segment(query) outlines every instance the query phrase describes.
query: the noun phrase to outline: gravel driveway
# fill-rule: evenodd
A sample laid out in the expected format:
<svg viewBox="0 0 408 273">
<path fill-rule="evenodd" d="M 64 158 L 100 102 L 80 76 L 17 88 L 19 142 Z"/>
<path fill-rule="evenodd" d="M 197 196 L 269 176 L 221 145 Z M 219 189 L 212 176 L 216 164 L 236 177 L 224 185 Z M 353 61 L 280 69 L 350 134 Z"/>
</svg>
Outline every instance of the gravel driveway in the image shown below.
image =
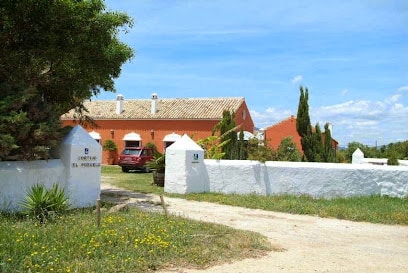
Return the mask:
<svg viewBox="0 0 408 273">
<path fill-rule="evenodd" d="M 180 199 L 165 197 L 169 212 L 185 217 L 202 221 L 221 224 L 240 229 L 255 231 L 267 236 L 273 245 L 284 250 L 280 252 L 270 252 L 267 256 L 257 259 L 246 259 L 232 263 L 215 266 L 204 270 L 190 269 L 170 269 L 159 273 L 243 273 L 253 272 L 262 273 L 285 272 L 399 272 L 408 273 L 408 226 L 395 226 L 365 223 L 300 215 L 296 215 L 235 207 L 204 202 L 189 201 Z M 158 197 L 147 195 L 145 198 L 158 202 Z"/>
</svg>

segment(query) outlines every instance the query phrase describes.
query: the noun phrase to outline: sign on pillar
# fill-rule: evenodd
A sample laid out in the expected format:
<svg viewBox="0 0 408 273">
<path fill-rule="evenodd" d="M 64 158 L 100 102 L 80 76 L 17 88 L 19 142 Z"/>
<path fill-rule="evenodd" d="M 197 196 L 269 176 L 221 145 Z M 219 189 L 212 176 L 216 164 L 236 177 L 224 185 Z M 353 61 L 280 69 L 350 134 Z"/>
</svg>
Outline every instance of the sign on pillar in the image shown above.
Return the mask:
<svg viewBox="0 0 408 273">
<path fill-rule="evenodd" d="M 92 206 L 99 197 L 100 193 L 101 175 L 101 168 L 102 150 L 101 145 L 97 142 L 79 125 L 74 127 L 61 144 L 61 159 L 66 167 L 67 177 L 66 189 L 70 197 L 70 201 L 73 207 L 83 207 Z"/>
<path fill-rule="evenodd" d="M 204 150 L 187 135 L 185 134 L 166 149 L 166 163 L 165 184 L 164 188 L 165 192 L 173 193 L 177 193 L 208 192 L 209 190 L 209 181 L 208 176 L 204 162 Z"/>
</svg>

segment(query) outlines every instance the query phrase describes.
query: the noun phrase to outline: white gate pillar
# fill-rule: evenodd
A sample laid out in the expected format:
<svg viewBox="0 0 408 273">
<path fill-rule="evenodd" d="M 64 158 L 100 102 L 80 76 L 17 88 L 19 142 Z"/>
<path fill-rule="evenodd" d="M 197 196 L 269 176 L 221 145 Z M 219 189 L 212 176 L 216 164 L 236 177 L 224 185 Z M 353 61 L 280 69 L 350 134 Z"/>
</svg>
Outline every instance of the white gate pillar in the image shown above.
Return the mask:
<svg viewBox="0 0 408 273">
<path fill-rule="evenodd" d="M 75 126 L 63 141 L 60 147 L 61 160 L 65 166 L 67 179 L 66 186 L 66 191 L 70 198 L 71 205 L 75 208 L 93 206 L 100 195 L 101 173 L 101 168 L 102 150 L 101 145 L 97 142 L 79 125 Z"/>
<path fill-rule="evenodd" d="M 166 149 L 166 159 L 165 180 L 164 191 L 170 193 L 180 193 L 180 194 L 196 192 L 209 192 L 209 180 L 205 164 L 204 163 L 204 150 L 187 135 L 185 134 Z"/>
</svg>

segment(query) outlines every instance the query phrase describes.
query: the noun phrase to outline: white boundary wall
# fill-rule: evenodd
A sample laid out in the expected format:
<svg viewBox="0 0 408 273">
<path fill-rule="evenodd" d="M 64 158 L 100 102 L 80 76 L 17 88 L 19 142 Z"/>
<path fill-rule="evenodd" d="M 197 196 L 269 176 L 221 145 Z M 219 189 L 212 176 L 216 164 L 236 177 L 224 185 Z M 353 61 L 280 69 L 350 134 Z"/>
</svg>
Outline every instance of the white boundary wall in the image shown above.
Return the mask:
<svg viewBox="0 0 408 273">
<path fill-rule="evenodd" d="M 48 188 L 57 183 L 64 189 L 70 198 L 69 202 L 73 208 L 92 206 L 99 197 L 100 193 L 101 169 L 101 162 L 102 150 L 100 145 L 80 126 L 75 126 L 63 141 L 60 150 L 60 155 L 61 159 L 30 161 L 12 161 L 0 162 L 0 210 L 9 211 L 16 211 L 20 210 L 20 203 L 25 197 L 28 190 L 35 184 L 42 184 Z"/>
<path fill-rule="evenodd" d="M 396 197 L 408 197 L 408 166 L 388 166 L 357 164 L 314 163 L 296 162 L 268 162 L 262 163 L 257 161 L 235 160 L 200 160 L 193 165 L 195 169 L 190 169 L 186 161 L 173 160 L 175 153 L 166 152 L 166 164 L 165 191 L 171 193 L 212 192 L 246 194 L 273 195 L 278 194 L 309 195 L 313 197 L 331 198 L 338 197 L 363 196 L 375 194 L 386 195 Z M 185 145 L 179 140 L 172 145 L 177 145 L 178 154 L 182 154 L 179 149 Z M 196 178 L 200 176 L 200 184 L 197 184 L 197 179 L 189 179 L 191 171 Z M 188 185 L 194 182 L 194 188 Z M 171 151 L 171 145 L 167 151 Z M 198 169 L 202 173 L 197 173 Z"/>
</svg>

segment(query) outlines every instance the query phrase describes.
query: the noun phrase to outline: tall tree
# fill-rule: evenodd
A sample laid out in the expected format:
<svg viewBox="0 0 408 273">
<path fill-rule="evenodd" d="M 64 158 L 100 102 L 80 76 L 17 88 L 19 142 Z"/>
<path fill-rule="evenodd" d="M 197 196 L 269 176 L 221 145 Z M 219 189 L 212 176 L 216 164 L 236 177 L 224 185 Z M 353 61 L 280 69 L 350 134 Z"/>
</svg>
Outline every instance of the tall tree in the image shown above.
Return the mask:
<svg viewBox="0 0 408 273">
<path fill-rule="evenodd" d="M 314 161 L 314 153 L 313 148 L 314 138 L 311 124 L 310 119 L 309 111 L 308 98 L 309 97 L 307 88 L 304 89 L 303 86 L 300 86 L 300 96 L 297 115 L 296 123 L 296 127 L 297 131 L 301 138 L 301 143 L 304 159 L 306 161 Z"/>
<path fill-rule="evenodd" d="M 131 48 L 119 41 L 118 30 L 132 26 L 132 19 L 127 14 L 106 10 L 103 0 L 18 0 L 1 0 L 0 5 L 0 153 L 0 160 L 16 159 L 21 160 L 29 160 L 49 157 L 50 148 L 55 147 L 62 137 L 59 119 L 61 115 L 74 108 L 83 113 L 83 101 L 103 91 L 114 91 L 114 78 L 119 76 L 122 64 L 132 57 L 133 53 Z"/>
<path fill-rule="evenodd" d="M 323 149 L 324 151 L 323 145 L 322 134 L 321 129 L 319 123 L 317 123 L 314 128 L 314 132 L 312 132 L 312 140 L 310 144 L 310 148 L 311 152 L 309 156 L 308 161 L 315 162 L 324 162 L 323 155 Z"/>
<path fill-rule="evenodd" d="M 301 137 L 303 137 L 309 134 L 310 134 L 310 128 L 309 128 L 311 124 L 309 113 L 308 96 L 308 88 L 304 89 L 303 86 L 300 86 L 300 96 L 297 114 L 296 124 L 296 128 L 298 133 Z M 302 146 L 302 150 L 304 150 L 303 145 Z"/>
<path fill-rule="evenodd" d="M 329 123 L 326 123 L 324 127 L 325 131 L 324 136 L 324 143 L 323 141 L 324 146 L 323 151 L 323 161 L 326 162 L 336 162 L 336 156 L 335 151 L 333 148 L 332 142 L 333 142 L 331 135 L 331 131 L 330 128 Z"/>
</svg>

